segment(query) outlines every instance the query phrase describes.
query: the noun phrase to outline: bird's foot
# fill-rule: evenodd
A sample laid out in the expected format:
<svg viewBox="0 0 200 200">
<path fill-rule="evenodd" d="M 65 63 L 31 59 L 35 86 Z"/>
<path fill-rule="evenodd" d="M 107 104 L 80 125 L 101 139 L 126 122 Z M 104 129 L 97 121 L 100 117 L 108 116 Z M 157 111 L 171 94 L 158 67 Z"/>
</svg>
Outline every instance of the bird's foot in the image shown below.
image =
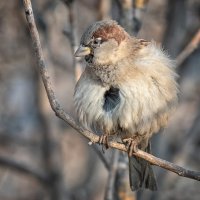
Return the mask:
<svg viewBox="0 0 200 200">
<path fill-rule="evenodd" d="M 104 135 L 106 134 L 102 135 L 99 137 L 99 145 L 102 145 L 102 150 L 104 153 L 104 146 L 107 150 L 109 148 L 108 143 L 108 135 Z"/>
<path fill-rule="evenodd" d="M 138 150 L 138 140 L 136 139 L 130 138 L 126 138 L 128 139 L 123 139 L 123 144 L 124 142 L 127 148 L 129 157 L 131 157 L 133 153 L 137 152 Z"/>
</svg>

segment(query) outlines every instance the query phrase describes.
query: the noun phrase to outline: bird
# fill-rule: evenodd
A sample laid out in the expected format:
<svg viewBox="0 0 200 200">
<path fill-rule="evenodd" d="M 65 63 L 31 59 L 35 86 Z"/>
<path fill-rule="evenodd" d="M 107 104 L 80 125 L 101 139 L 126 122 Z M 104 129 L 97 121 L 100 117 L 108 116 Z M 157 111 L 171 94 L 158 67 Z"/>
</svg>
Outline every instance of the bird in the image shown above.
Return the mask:
<svg viewBox="0 0 200 200">
<path fill-rule="evenodd" d="M 134 191 L 141 189 L 149 189 L 153 191 L 157 190 L 157 182 L 151 164 L 147 161 L 141 158 L 131 155 L 139 149 L 151 153 L 151 147 L 150 140 L 152 136 L 165 128 L 168 122 L 170 116 L 174 113 L 178 100 L 178 94 L 177 75 L 175 71 L 175 63 L 161 47 L 153 41 L 147 41 L 130 35 L 115 21 L 111 19 L 94 22 L 88 27 L 83 34 L 80 41 L 80 45 L 75 53 L 75 57 L 82 57 L 85 61 L 85 68 L 75 87 L 74 96 L 74 105 L 78 120 L 87 129 L 101 133 L 99 144 L 108 144 L 108 137 L 117 136 L 126 145 L 129 159 L 129 177 L 131 190 Z"/>
</svg>

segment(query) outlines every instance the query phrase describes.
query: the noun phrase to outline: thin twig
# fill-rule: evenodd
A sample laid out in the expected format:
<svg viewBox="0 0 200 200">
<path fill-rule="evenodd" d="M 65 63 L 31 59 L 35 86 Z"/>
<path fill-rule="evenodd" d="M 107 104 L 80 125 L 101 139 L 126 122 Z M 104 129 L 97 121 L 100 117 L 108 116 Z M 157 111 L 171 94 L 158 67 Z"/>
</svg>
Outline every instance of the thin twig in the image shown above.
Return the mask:
<svg viewBox="0 0 200 200">
<path fill-rule="evenodd" d="M 106 190 L 104 200 L 113 200 L 114 198 L 114 188 L 116 176 L 117 168 L 118 168 L 119 152 L 120 151 L 116 150 L 113 153 L 111 163 L 109 174 Z"/>
<path fill-rule="evenodd" d="M 76 50 L 78 46 L 76 30 L 75 29 L 75 23 L 74 10 L 73 6 L 74 0 L 61 0 L 66 6 L 68 10 L 69 16 L 69 21 L 70 29 L 68 30 L 64 30 L 63 33 L 68 37 L 71 47 L 72 56 L 73 55 Z M 77 59 L 73 56 L 73 66 L 75 78 L 76 83 L 78 81 L 82 72 L 82 68 L 80 62 L 81 61 Z"/>
<path fill-rule="evenodd" d="M 27 174 L 36 179 L 40 182 L 44 184 L 48 184 L 49 180 L 50 180 L 48 175 L 45 174 L 38 171 L 37 171 L 30 166 L 26 166 L 26 165 L 7 158 L 0 157 L 0 166 L 3 167 L 11 169 L 17 171 L 21 173 Z"/>
<path fill-rule="evenodd" d="M 100 151 L 96 145 L 92 145 L 92 147 L 96 153 L 99 157 L 102 162 L 107 170 L 110 170 L 110 166 L 105 156 L 104 157 L 101 151 Z"/>
<path fill-rule="evenodd" d="M 178 56 L 176 60 L 177 64 L 177 67 L 180 67 L 185 60 L 199 47 L 200 43 L 200 28 L 189 43 Z"/>
<path fill-rule="evenodd" d="M 134 30 L 133 28 L 135 34 L 137 35 L 141 28 L 143 20 L 143 16 L 146 10 L 147 5 L 149 1 L 150 0 L 135 0 L 134 3 L 134 16 L 133 20 L 134 28 L 133 26 Z"/>
<path fill-rule="evenodd" d="M 90 131 L 77 124 L 74 119 L 65 112 L 64 111 L 61 107 L 56 98 L 53 90 L 51 84 L 49 75 L 44 60 L 40 42 L 39 36 L 34 19 L 32 8 L 30 0 L 23 0 L 24 2 L 25 11 L 28 24 L 33 44 L 33 46 L 36 56 L 38 64 L 38 66 L 47 94 L 50 104 L 52 108 L 56 115 L 67 123 L 85 137 L 89 139 L 92 143 L 98 143 L 99 141 L 99 136 L 96 135 Z M 142 158 L 146 160 L 150 163 L 158 166 L 173 172 L 181 176 L 193 179 L 200 181 L 200 172 L 191 171 L 179 166 L 169 162 L 156 157 L 143 151 L 139 150 L 132 155 Z M 117 142 L 110 141 L 109 143 L 108 141 L 108 146 L 122 151 L 127 152 L 125 145 Z"/>
<path fill-rule="evenodd" d="M 133 192 L 130 187 L 129 180 L 129 176 L 128 157 L 125 153 L 121 152 L 120 153 L 119 161 L 118 163 L 118 167 L 115 184 L 115 189 L 117 193 L 115 193 L 117 198 L 115 199 L 124 200 L 136 200 L 136 192 Z"/>
<path fill-rule="evenodd" d="M 120 10 L 120 22 L 127 32 L 132 35 L 133 34 L 136 36 L 141 28 L 143 15 L 149 0 L 134 0 L 136 1 L 130 0 L 116 0 Z"/>
<path fill-rule="evenodd" d="M 111 8 L 111 4 L 112 4 L 111 0 L 99 0 L 98 5 L 98 20 L 101 20 L 110 18 L 109 16 Z"/>
<path fill-rule="evenodd" d="M 170 52 L 170 56 L 174 58 L 177 56 L 181 45 L 182 45 L 185 38 L 186 32 L 186 23 L 187 9 L 188 11 L 186 0 L 178 0 L 176 1 L 172 0 L 168 0 L 167 3 L 166 8 L 167 6 L 166 13 L 166 26 L 163 38 L 163 42 L 162 42 L 165 49 L 167 49 L 168 52 Z"/>
<path fill-rule="evenodd" d="M 134 28 L 135 23 L 134 23 L 133 19 L 134 20 L 133 3 L 133 1 L 131 0 L 118 0 L 118 5 L 120 5 L 120 15 L 121 13 L 120 20 L 120 24 L 124 27 L 127 32 L 131 34 L 134 33 L 135 33 Z"/>
</svg>

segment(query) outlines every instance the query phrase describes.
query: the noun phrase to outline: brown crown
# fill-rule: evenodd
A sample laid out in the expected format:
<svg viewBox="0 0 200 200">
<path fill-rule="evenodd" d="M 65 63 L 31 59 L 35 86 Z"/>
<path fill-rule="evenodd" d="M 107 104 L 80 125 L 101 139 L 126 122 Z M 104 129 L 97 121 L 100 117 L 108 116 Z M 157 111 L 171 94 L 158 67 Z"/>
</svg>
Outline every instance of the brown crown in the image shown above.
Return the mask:
<svg viewBox="0 0 200 200">
<path fill-rule="evenodd" d="M 119 44 L 125 39 L 126 35 L 125 31 L 121 28 L 115 25 L 110 25 L 112 26 L 105 26 L 100 28 L 96 31 L 94 32 L 93 37 L 96 38 L 101 37 L 102 39 L 102 40 L 106 41 L 110 39 L 115 39 L 118 43 Z"/>
</svg>

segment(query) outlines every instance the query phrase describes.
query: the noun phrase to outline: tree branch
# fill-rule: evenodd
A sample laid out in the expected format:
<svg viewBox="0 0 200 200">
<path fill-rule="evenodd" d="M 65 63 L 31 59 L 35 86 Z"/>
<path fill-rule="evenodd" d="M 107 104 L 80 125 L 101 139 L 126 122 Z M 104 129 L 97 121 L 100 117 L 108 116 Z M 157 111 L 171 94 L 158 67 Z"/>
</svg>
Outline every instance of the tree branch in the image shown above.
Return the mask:
<svg viewBox="0 0 200 200">
<path fill-rule="evenodd" d="M 93 150 L 94 150 L 104 165 L 107 170 L 109 171 L 110 169 L 110 163 L 109 165 L 108 161 L 101 151 L 100 151 L 96 145 L 92 145 Z"/>
<path fill-rule="evenodd" d="M 19 172 L 22 173 L 27 174 L 33 177 L 38 180 L 42 183 L 46 185 L 46 183 L 47 185 L 50 179 L 48 175 L 40 172 L 33 169 L 29 166 L 24 165 L 26 164 L 19 163 L 15 161 L 11 160 L 7 158 L 0 157 L 0 164 L 1 168 L 2 166 Z"/>
<path fill-rule="evenodd" d="M 134 22 L 134 33 L 137 35 L 141 28 L 143 20 L 143 17 L 146 10 L 147 5 L 149 1 L 150 0 L 135 0 L 134 3 L 134 20 L 133 18 Z"/>
<path fill-rule="evenodd" d="M 99 20 L 108 19 L 109 17 L 111 8 L 112 2 L 111 0 L 99 0 L 98 5 L 99 10 L 98 8 L 99 13 L 98 11 L 98 15 L 97 19 Z"/>
<path fill-rule="evenodd" d="M 112 157 L 111 164 L 109 172 L 109 175 L 107 183 L 106 191 L 105 195 L 104 200 L 113 200 L 114 198 L 114 190 L 116 175 L 118 167 L 119 153 L 120 152 L 116 150 L 111 153 L 113 153 Z"/>
<path fill-rule="evenodd" d="M 200 43 L 200 28 L 189 43 L 178 56 L 176 60 L 177 64 L 177 67 L 180 67 L 185 60 L 199 47 Z"/>
<path fill-rule="evenodd" d="M 77 37 L 75 26 L 74 7 L 73 9 L 74 0 L 61 0 L 65 5 L 68 10 L 69 15 L 68 13 L 69 20 L 70 30 L 64 30 L 63 32 L 68 38 L 71 46 L 71 50 L 73 56 L 76 50 L 78 46 Z M 76 57 L 73 57 L 73 66 L 75 78 L 76 83 L 78 81 L 82 72 L 82 68 L 80 62 L 81 61 L 74 58 Z"/>
<path fill-rule="evenodd" d="M 133 1 L 131 0 L 118 0 L 118 4 L 120 7 L 120 15 L 121 13 L 120 19 L 120 23 L 125 29 L 128 33 L 133 34 L 133 33 L 136 34 L 136 30 L 135 29 L 137 22 L 135 21 L 133 9 Z"/>
<path fill-rule="evenodd" d="M 120 22 L 127 32 L 132 35 L 133 34 L 136 36 L 140 30 L 142 25 L 142 20 L 144 13 L 145 10 L 149 0 L 134 0 L 136 1 L 130 0 L 116 0 L 117 3 L 119 7 L 121 16 L 120 17 Z"/>
<path fill-rule="evenodd" d="M 36 55 L 38 66 L 47 94 L 50 104 L 53 110 L 57 116 L 63 120 L 80 133 L 85 137 L 89 139 L 92 143 L 98 143 L 99 141 L 99 136 L 96 135 L 90 131 L 77 124 L 74 119 L 70 116 L 62 109 L 55 96 L 55 94 L 52 88 L 49 75 L 44 60 L 40 42 L 39 36 L 34 19 L 32 8 L 30 0 L 23 0 L 24 2 L 25 11 L 28 24 L 33 44 L 33 47 Z M 200 172 L 197 172 L 185 169 L 184 168 L 169 162 L 156 157 L 143 151 L 139 150 L 132 155 L 142 158 L 146 160 L 150 163 L 158 166 L 173 172 L 181 176 L 193 179 L 200 181 Z M 123 151 L 127 152 L 125 145 L 117 142 L 110 141 L 108 144 L 109 146 L 110 147 Z"/>
</svg>

